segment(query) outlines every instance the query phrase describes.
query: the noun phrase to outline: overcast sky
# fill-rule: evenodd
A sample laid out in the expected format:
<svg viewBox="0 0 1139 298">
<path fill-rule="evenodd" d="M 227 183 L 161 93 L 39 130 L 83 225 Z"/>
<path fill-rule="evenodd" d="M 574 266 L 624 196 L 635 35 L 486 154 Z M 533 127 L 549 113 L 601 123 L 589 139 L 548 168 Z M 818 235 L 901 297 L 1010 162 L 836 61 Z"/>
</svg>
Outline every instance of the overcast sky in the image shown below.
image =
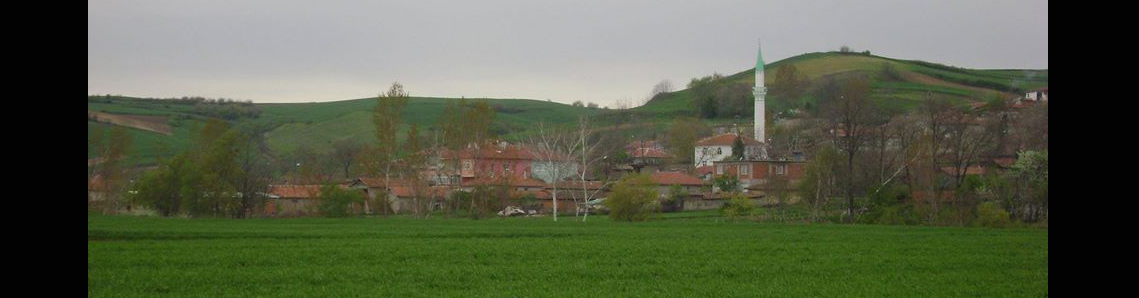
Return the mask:
<svg viewBox="0 0 1139 298">
<path fill-rule="evenodd" d="M 764 59 L 769 63 L 803 53 L 837 50 L 841 46 L 892 58 L 915 59 L 969 68 L 996 69 L 1048 69 L 1048 4 L 1046 0 L 971 1 L 539 1 L 532 0 L 450 1 L 308 1 L 276 0 L 234 1 L 88 0 L 88 94 L 115 94 L 145 97 L 205 96 L 269 102 L 305 102 L 342 100 L 376 96 L 398 80 L 414 96 L 453 97 L 529 98 L 569 103 L 578 100 L 609 106 L 617 100 L 640 102 L 657 82 L 668 79 L 679 90 L 692 78 L 714 73 L 731 74 L 754 67 L 757 38 L 762 40 Z"/>
</svg>

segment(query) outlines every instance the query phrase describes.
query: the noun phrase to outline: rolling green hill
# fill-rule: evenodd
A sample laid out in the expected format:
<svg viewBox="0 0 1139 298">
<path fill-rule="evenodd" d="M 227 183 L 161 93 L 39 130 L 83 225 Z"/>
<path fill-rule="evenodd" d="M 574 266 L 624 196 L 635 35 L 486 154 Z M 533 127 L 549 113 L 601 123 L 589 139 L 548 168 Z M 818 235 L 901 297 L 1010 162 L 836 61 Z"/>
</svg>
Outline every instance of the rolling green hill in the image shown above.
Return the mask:
<svg viewBox="0 0 1139 298">
<path fill-rule="evenodd" d="M 304 143 L 319 152 L 330 150 L 333 142 L 343 139 L 354 138 L 365 141 L 374 141 L 374 129 L 371 119 L 371 110 L 376 104 L 375 97 L 349 100 L 315 103 L 278 103 L 256 104 L 262 111 L 257 118 L 241 118 L 229 124 L 236 126 L 257 126 L 267 130 L 265 137 L 270 148 L 277 153 L 291 152 Z M 157 157 L 172 154 L 188 147 L 195 127 L 209 118 L 195 112 L 192 105 L 168 101 L 118 96 L 88 96 L 88 110 L 113 114 L 146 115 L 167 116 L 173 134 L 169 136 L 134 128 L 128 129 L 134 140 L 134 151 L 128 163 L 134 165 L 145 165 L 153 163 Z M 596 115 L 600 110 L 573 106 L 553 102 L 523 99 L 485 99 L 496 111 L 496 120 L 491 129 L 503 136 L 527 130 L 535 122 L 568 123 L 575 121 L 579 115 Z M 404 111 L 404 124 L 401 128 L 401 135 L 406 133 L 411 122 L 419 125 L 422 137 L 430 141 L 430 129 L 441 115 L 447 100 L 459 100 L 444 98 L 412 97 Z M 109 129 L 111 124 L 88 120 L 88 136 L 95 129 Z M 160 150 L 158 143 L 165 143 L 168 150 Z M 89 147 L 89 158 L 94 155 Z"/>
<path fill-rule="evenodd" d="M 870 55 L 829 52 L 803 54 L 768 64 L 765 68 L 766 85 L 771 86 L 779 69 L 786 65 L 793 65 L 813 83 L 829 77 L 864 75 L 872 80 L 873 98 L 904 108 L 914 108 L 928 94 L 945 97 L 960 103 L 990 100 L 996 93 L 1006 98 L 1022 95 L 1024 91 L 1047 86 L 1048 70 L 980 70 L 959 68 L 915 60 L 900 60 Z M 348 100 L 316 103 L 278 103 L 256 104 L 262 111 L 257 118 L 241 118 L 230 123 L 239 126 L 258 126 L 267 131 L 265 136 L 270 149 L 277 153 L 291 152 L 301 144 L 309 145 L 318 151 L 327 151 L 336 140 L 352 138 L 371 142 L 374 138 L 370 112 L 376 103 L 374 97 Z M 603 125 L 627 123 L 662 125 L 679 116 L 689 116 L 695 114 L 688 104 L 692 91 L 685 89 L 661 95 L 643 106 L 621 111 L 592 109 L 545 101 L 525 99 L 486 99 L 497 111 L 493 130 L 508 139 L 524 134 L 538 121 L 556 124 L 571 124 L 580 115 L 599 116 L 594 124 Z M 196 123 L 209 119 L 196 111 L 193 105 L 173 101 L 114 96 L 88 96 L 88 111 L 114 114 L 166 116 L 173 135 L 168 135 L 131 128 L 135 150 L 127 164 L 140 165 L 152 164 L 157 157 L 172 154 L 188 147 Z M 431 140 L 430 130 L 442 112 L 448 98 L 413 97 L 404 112 L 404 123 L 417 123 L 425 140 Z M 750 85 L 754 83 L 753 69 L 748 69 L 726 77 L 717 84 L 740 83 Z M 783 99 L 768 96 L 768 110 L 780 111 L 798 107 Z M 900 80 L 887 80 L 881 71 L 889 63 L 900 73 Z M 88 120 L 89 137 L 94 129 L 107 128 L 112 125 Z M 711 119 L 712 122 L 750 121 L 750 119 Z M 400 133 L 406 133 L 406 124 Z"/>
<path fill-rule="evenodd" d="M 901 60 L 862 54 L 844 54 L 836 52 L 803 54 L 767 64 L 765 68 L 765 84 L 769 87 L 775 83 L 775 75 L 784 65 L 793 65 L 813 83 L 829 77 L 863 75 L 871 79 L 873 92 L 872 99 L 878 99 L 903 108 L 913 108 L 929 93 L 935 96 L 942 96 L 961 103 L 989 100 L 997 93 L 1006 98 L 1021 96 L 1025 91 L 1047 86 L 1048 70 L 980 70 L 959 68 L 915 60 Z M 691 90 L 684 89 L 661 96 L 633 110 L 644 114 L 667 117 L 691 113 L 688 104 L 692 97 Z M 754 67 L 725 77 L 719 84 L 740 83 L 754 85 Z M 783 99 L 769 96 L 767 100 L 768 109 L 781 110 L 795 108 Z M 901 80 L 890 80 L 884 77 L 881 70 L 888 64 L 892 66 L 901 74 Z"/>
</svg>

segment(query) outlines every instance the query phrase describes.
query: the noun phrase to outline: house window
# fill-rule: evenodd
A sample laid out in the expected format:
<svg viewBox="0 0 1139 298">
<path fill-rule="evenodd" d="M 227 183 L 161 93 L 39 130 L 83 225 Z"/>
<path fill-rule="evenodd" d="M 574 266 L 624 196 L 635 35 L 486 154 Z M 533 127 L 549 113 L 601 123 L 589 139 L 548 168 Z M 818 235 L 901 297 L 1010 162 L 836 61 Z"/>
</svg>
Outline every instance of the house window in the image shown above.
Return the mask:
<svg viewBox="0 0 1139 298">
<path fill-rule="evenodd" d="M 722 152 L 722 148 L 717 148 L 717 153 L 715 154 L 720 155 L 724 154 Z"/>
<path fill-rule="evenodd" d="M 723 165 L 716 165 L 716 174 L 719 175 L 723 174 Z"/>
<path fill-rule="evenodd" d="M 775 171 L 777 175 L 785 175 L 786 169 L 785 170 L 785 165 L 776 165 L 775 167 Z"/>
<path fill-rule="evenodd" d="M 741 177 L 749 174 L 749 168 L 751 168 L 747 165 L 740 165 L 739 168 L 738 172 Z"/>
</svg>

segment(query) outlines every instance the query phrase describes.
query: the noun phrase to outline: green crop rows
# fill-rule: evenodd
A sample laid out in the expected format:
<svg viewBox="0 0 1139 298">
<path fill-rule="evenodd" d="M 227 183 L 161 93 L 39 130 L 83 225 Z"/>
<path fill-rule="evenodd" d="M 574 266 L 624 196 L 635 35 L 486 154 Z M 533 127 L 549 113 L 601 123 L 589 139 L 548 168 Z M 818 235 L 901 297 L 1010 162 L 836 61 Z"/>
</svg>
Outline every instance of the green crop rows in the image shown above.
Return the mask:
<svg viewBox="0 0 1139 298">
<path fill-rule="evenodd" d="M 765 224 L 750 222 L 728 222 L 712 217 L 664 217 L 645 223 L 613 222 L 599 215 L 582 224 L 569 216 L 556 223 L 547 218 L 521 218 L 488 220 L 381 218 L 333 219 L 168 219 L 88 215 L 88 296 L 202 296 L 206 297 L 257 296 L 535 297 L 542 296 L 613 297 L 640 296 L 825 297 L 1048 296 L 1048 232 L 1044 229 L 995 229 L 928 227 Z"/>
</svg>

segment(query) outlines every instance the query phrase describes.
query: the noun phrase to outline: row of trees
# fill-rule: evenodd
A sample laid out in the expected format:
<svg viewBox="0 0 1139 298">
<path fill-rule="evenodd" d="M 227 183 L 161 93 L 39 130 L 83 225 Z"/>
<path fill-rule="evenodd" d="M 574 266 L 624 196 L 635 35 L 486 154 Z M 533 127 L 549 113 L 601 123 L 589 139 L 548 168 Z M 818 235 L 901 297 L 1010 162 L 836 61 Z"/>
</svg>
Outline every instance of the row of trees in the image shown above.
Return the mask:
<svg viewBox="0 0 1139 298">
<path fill-rule="evenodd" d="M 843 221 L 893 221 L 900 217 L 909 218 L 911 223 L 966 225 L 977 219 L 980 204 L 998 205 L 1008 212 L 1012 220 L 1036 221 L 1047 218 L 1047 103 L 1012 111 L 1005 99 L 995 97 L 981 108 L 958 105 L 944 98 L 929 96 L 916 111 L 905 113 L 883 101 L 871 100 L 868 80 L 864 78 L 853 78 L 848 80 L 824 82 L 822 103 L 818 125 L 801 133 L 811 134 L 816 141 L 810 149 L 811 161 L 807 176 L 799 186 L 801 196 L 812 208 L 812 217 L 816 219 L 831 205 L 830 197 L 843 197 Z M 999 171 L 993 159 L 1015 155 L 1020 158 L 1010 171 Z M 985 166 L 985 177 L 970 172 L 978 166 Z M 866 198 L 864 205 L 856 205 L 856 198 Z"/>
<path fill-rule="evenodd" d="M 97 125 L 92 129 L 88 142 L 89 149 L 94 158 L 89 161 L 88 168 L 88 181 L 97 185 L 89 185 L 89 190 L 95 189 L 105 194 L 103 200 L 107 206 L 88 206 L 91 207 L 115 210 L 120 207 L 119 196 L 128 185 L 127 180 L 130 178 L 125 175 L 125 167 L 124 163 L 132 147 L 133 139 L 125 127 L 115 126 L 109 131 Z M 89 198 L 89 205 L 94 202 L 96 198 Z"/>
<path fill-rule="evenodd" d="M 129 196 L 130 203 L 150 207 L 164 217 L 182 214 L 192 217 L 225 217 L 242 218 L 250 216 L 262 205 L 272 176 L 270 163 L 267 157 L 261 131 L 251 127 L 243 129 L 230 127 L 226 122 L 212 118 L 195 136 L 189 149 L 168 159 L 160 159 L 158 168 L 143 174 L 133 186 L 135 193 Z"/>
<path fill-rule="evenodd" d="M 719 74 L 714 74 L 710 76 L 692 79 L 687 86 L 692 93 L 689 105 L 699 118 L 707 119 L 716 118 L 746 118 L 754 116 L 754 103 L 753 84 L 741 81 L 731 81 Z M 777 68 L 773 83 L 768 87 L 769 91 L 766 96 L 767 105 L 775 107 L 774 112 L 806 106 L 808 102 L 804 99 L 811 85 L 810 79 L 791 63 Z"/>
</svg>

